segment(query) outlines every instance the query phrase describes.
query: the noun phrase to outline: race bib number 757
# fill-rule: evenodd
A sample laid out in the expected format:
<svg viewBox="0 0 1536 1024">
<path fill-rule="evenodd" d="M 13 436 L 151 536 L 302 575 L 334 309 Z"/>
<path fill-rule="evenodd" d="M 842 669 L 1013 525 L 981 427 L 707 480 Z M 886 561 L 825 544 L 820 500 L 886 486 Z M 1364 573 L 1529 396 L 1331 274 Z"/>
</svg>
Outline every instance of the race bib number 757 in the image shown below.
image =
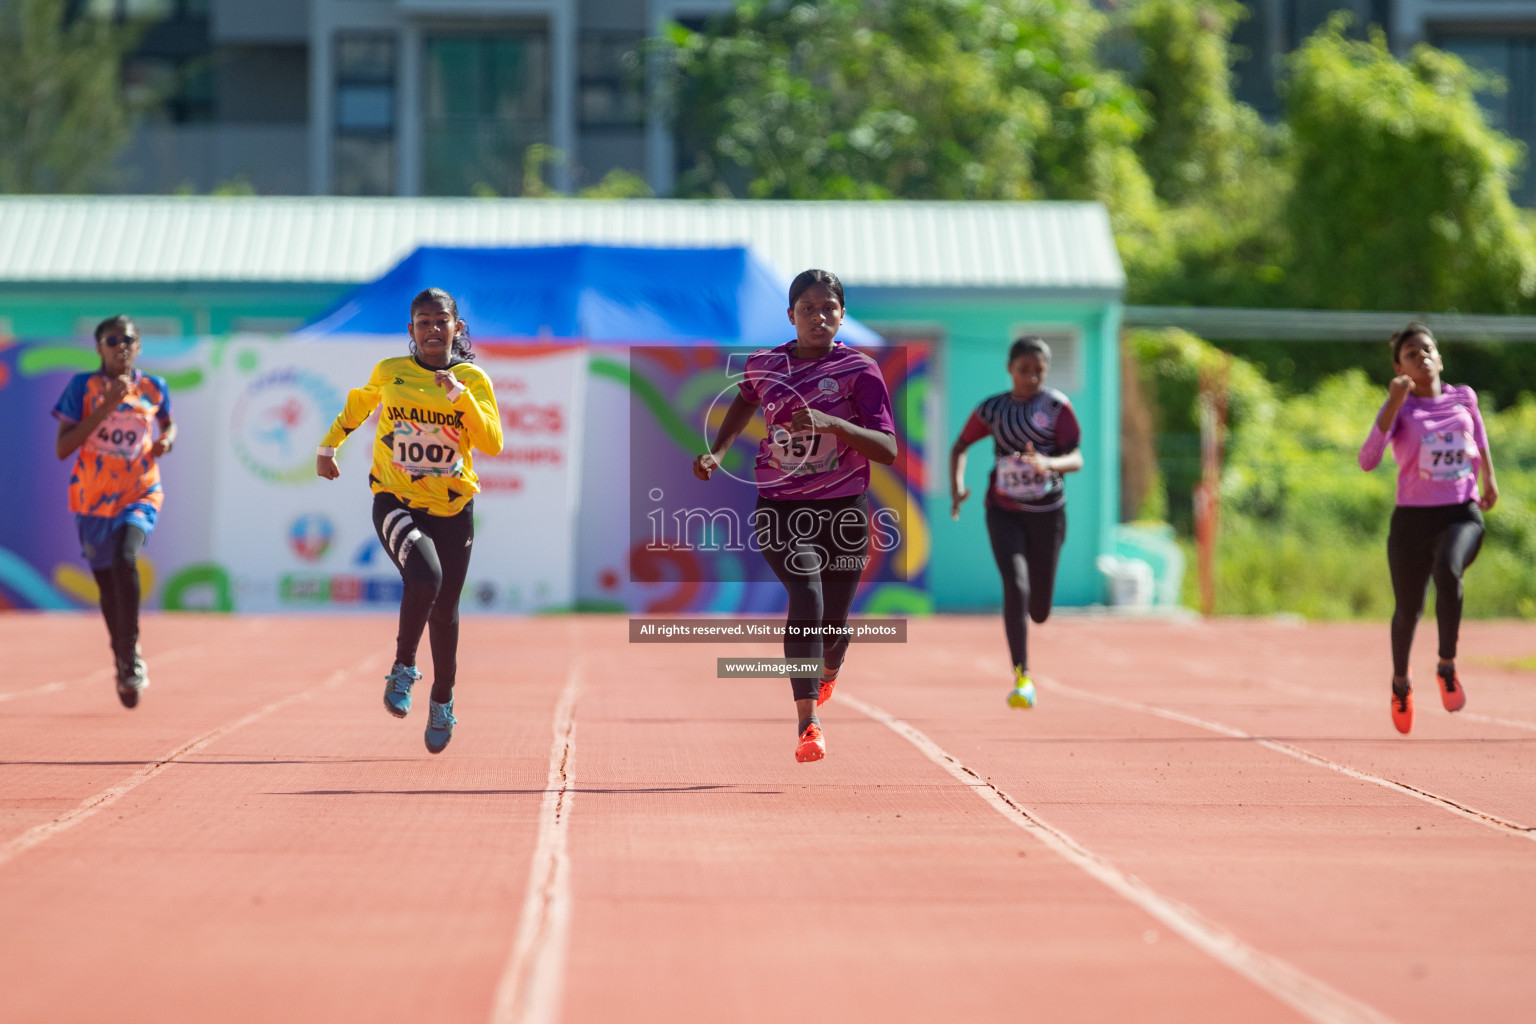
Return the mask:
<svg viewBox="0 0 1536 1024">
<path fill-rule="evenodd" d="M 807 475 L 829 472 L 838 466 L 838 439 L 834 435 L 808 431 L 792 432 L 777 426 L 770 435 L 771 465 L 789 475 Z"/>
</svg>

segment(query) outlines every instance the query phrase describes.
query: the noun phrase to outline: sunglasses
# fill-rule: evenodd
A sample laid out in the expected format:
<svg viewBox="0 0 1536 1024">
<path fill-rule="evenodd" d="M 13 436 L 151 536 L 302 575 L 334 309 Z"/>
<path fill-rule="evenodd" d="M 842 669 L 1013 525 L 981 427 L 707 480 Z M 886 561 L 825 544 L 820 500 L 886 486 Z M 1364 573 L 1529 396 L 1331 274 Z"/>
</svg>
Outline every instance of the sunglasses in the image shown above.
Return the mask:
<svg viewBox="0 0 1536 1024">
<path fill-rule="evenodd" d="M 100 339 L 101 343 L 110 348 L 114 348 L 120 345 L 130 346 L 137 342 L 138 338 L 134 336 L 122 336 L 110 335 Z"/>
</svg>

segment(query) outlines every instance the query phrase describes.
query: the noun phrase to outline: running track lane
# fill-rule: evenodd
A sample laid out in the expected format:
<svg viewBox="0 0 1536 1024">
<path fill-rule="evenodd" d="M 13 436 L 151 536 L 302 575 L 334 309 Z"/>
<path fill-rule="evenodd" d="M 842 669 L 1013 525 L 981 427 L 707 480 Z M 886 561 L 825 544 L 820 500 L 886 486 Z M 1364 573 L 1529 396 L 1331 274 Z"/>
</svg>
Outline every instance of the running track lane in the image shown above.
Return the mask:
<svg viewBox="0 0 1536 1024">
<path fill-rule="evenodd" d="M 1393 732 L 1384 705 L 1385 626 L 1292 627 L 1255 623 L 1185 624 L 1064 618 L 1032 631 L 1032 660 L 1042 684 L 1039 707 L 999 718 L 1009 680 L 999 622 L 981 619 L 914 622 L 908 651 L 869 646 L 871 681 L 848 676 L 851 693 L 882 686 L 882 705 L 896 715 L 934 715 L 922 674 L 946 678 L 951 707 L 925 729 L 942 746 L 1111 861 L 1256 946 L 1400 1021 L 1525 1020 L 1536 994 L 1536 869 L 1529 834 L 1489 827 L 1432 804 L 1232 736 L 1089 697 L 1096 696 L 1163 709 L 1272 740 L 1527 826 L 1536 825 L 1536 783 L 1528 769 L 1536 744 L 1532 729 L 1444 713 L 1433 690 L 1418 695 L 1418 723 L 1411 738 Z M 1507 723 L 1536 724 L 1536 679 L 1475 664 L 1467 655 L 1508 658 L 1536 648 L 1536 635 L 1526 626 L 1472 623 L 1465 631 L 1462 672 L 1472 709 Z"/>
<path fill-rule="evenodd" d="M 171 616 L 149 618 L 145 646 L 154 682 L 136 711 L 121 709 L 107 680 L 9 702 L 0 713 L 7 804 L 14 816 L 0 843 L 47 815 L 59 816 L 212 728 L 229 725 L 285 696 L 309 694 L 176 760 L 103 811 L 0 864 L 0 1020 L 18 1021 L 412 1021 L 484 1019 L 492 1000 L 524 891 L 542 789 L 551 707 L 574 645 L 559 621 L 534 630 L 482 619 L 466 627 L 460 674 L 459 716 L 465 721 L 448 752 L 436 759 L 422 749 L 424 691 L 408 720 L 395 721 L 381 707 L 382 677 L 388 653 L 393 629 L 387 619 L 205 619 Z M 29 628 L 55 629 L 48 618 L 0 616 L 8 650 L 24 650 L 23 671 L 61 649 L 28 643 Z M 194 638 L 220 654 L 200 661 L 157 663 L 154 652 Z M 78 642 L 80 677 L 101 655 Z M 100 622 L 78 616 L 79 637 L 93 639 Z"/>
<path fill-rule="evenodd" d="M 787 683 L 712 680 L 714 647 L 623 645 L 623 619 L 470 621 L 466 633 L 460 733 L 442 759 L 421 752 L 419 718 L 397 723 L 379 709 L 379 670 L 365 671 L 219 739 L 126 794 L 110 809 L 0 866 L 0 1019 L 492 1019 L 526 921 L 552 783 L 558 704 L 580 654 L 584 679 L 571 721 L 577 747 L 564 832 L 568 914 L 552 999 L 509 1019 L 822 1019 L 1297 1020 L 1296 1013 L 1034 839 L 890 728 L 835 700 L 825 715 L 832 755 L 820 765 L 794 765 Z M 856 646 L 843 686 L 912 726 L 1093 853 L 1260 952 L 1398 1020 L 1517 1020 L 1531 1003 L 1531 845 L 1402 795 L 1185 722 L 1051 691 L 1028 713 L 1003 708 L 1001 683 L 974 666 L 1003 643 L 995 619 L 915 621 L 907 647 Z M 1381 775 L 1419 771 L 1414 784 L 1528 822 L 1530 730 L 1420 710 L 1422 734 L 1400 741 L 1372 699 L 1374 629 L 1296 630 L 1063 620 L 1034 631 L 1036 667 L 1061 684 L 1283 740 Z M 26 784 L 7 787 L 8 836 L 126 777 L 190 739 L 353 666 L 393 631 L 384 619 L 196 620 L 173 617 L 148 622 L 154 684 L 138 712 L 117 708 L 109 682 L 16 698 L 0 706 L 0 769 Z M 93 672 L 101 627 L 95 618 L 0 616 L 0 640 L 36 659 L 33 687 Z M 1536 704 L 1520 676 L 1468 668 L 1469 711 L 1536 724 Z M 199 643 L 242 656 L 157 670 L 153 650 L 173 649 L 182 622 Z M 1490 626 L 1479 649 L 1508 658 L 1529 636 Z"/>
</svg>

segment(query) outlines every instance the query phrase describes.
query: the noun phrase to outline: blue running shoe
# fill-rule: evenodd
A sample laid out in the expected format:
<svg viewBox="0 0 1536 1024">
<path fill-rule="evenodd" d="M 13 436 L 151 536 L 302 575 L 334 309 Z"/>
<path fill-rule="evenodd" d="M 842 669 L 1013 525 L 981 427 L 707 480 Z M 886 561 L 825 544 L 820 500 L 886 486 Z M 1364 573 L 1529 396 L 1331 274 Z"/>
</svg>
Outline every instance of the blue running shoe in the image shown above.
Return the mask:
<svg viewBox="0 0 1536 1024">
<path fill-rule="evenodd" d="M 435 755 L 445 749 L 451 739 L 454 726 L 457 720 L 452 714 L 453 700 L 451 696 L 449 702 L 443 703 L 429 700 L 429 722 L 425 732 L 425 742 L 427 750 Z"/>
<path fill-rule="evenodd" d="M 1035 688 L 1028 674 L 1021 669 L 1016 668 L 1016 685 L 1008 694 L 1007 702 L 1010 707 L 1032 708 L 1035 704 L 1036 700 Z"/>
<path fill-rule="evenodd" d="M 405 666 L 396 661 L 386 679 L 386 688 L 384 694 L 384 704 L 389 713 L 398 718 L 406 718 L 411 706 L 411 690 L 414 683 L 421 679 L 421 674 L 415 667 Z"/>
</svg>

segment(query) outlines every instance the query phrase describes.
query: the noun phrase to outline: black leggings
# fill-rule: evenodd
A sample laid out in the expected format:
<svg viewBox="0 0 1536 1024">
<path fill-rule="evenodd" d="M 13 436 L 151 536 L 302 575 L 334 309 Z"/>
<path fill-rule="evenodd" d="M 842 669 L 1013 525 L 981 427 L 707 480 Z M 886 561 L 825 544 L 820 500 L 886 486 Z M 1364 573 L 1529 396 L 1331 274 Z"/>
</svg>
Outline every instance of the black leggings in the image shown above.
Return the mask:
<svg viewBox="0 0 1536 1024">
<path fill-rule="evenodd" d="M 135 657 L 139 638 L 140 584 L 136 558 L 146 539 L 146 533 L 137 526 L 123 525 L 115 531 L 112 538 L 112 563 L 109 568 L 92 570 L 100 591 L 100 605 L 108 630 L 114 656 L 120 664 L 131 663 Z"/>
<path fill-rule="evenodd" d="M 1418 619 L 1423 611 L 1428 581 L 1433 578 L 1436 588 L 1436 615 L 1439 633 L 1439 658 L 1446 660 L 1455 659 L 1463 603 L 1462 574 L 1477 556 L 1484 534 L 1484 521 L 1478 505 L 1470 501 L 1456 506 L 1396 506 L 1391 518 L 1388 542 L 1388 559 L 1396 605 L 1391 624 L 1391 641 L 1394 676 L 1405 677 L 1408 673 L 1409 655 Z"/>
<path fill-rule="evenodd" d="M 458 604 L 468 569 L 473 538 L 473 500 L 454 516 L 442 517 L 412 508 L 390 493 L 375 494 L 372 519 L 380 539 L 402 577 L 404 588 L 401 603 L 395 661 L 413 667 L 423 629 L 429 625 L 434 674 L 431 699 L 442 704 L 451 699 L 456 673 L 456 657 L 459 628 Z"/>
<path fill-rule="evenodd" d="M 1027 617 L 1037 623 L 1044 623 L 1050 614 L 1059 555 L 1066 533 L 1065 507 L 1043 512 L 1022 512 L 990 507 L 986 508 L 986 523 L 993 553 L 1003 584 L 1003 617 L 1010 654 L 1015 667 L 1027 671 Z"/>
<path fill-rule="evenodd" d="M 867 560 L 870 533 L 868 499 L 863 493 L 841 498 L 789 501 L 758 498 L 753 517 L 755 539 L 769 567 L 784 585 L 789 597 L 786 625 L 800 632 L 793 637 L 788 629 L 782 644 L 786 658 L 821 658 L 829 669 L 837 669 L 845 658 L 850 638 L 840 633 L 826 634 L 825 629 L 844 627 Z M 816 699 L 820 680 L 810 676 L 791 678 L 794 700 Z"/>
</svg>

